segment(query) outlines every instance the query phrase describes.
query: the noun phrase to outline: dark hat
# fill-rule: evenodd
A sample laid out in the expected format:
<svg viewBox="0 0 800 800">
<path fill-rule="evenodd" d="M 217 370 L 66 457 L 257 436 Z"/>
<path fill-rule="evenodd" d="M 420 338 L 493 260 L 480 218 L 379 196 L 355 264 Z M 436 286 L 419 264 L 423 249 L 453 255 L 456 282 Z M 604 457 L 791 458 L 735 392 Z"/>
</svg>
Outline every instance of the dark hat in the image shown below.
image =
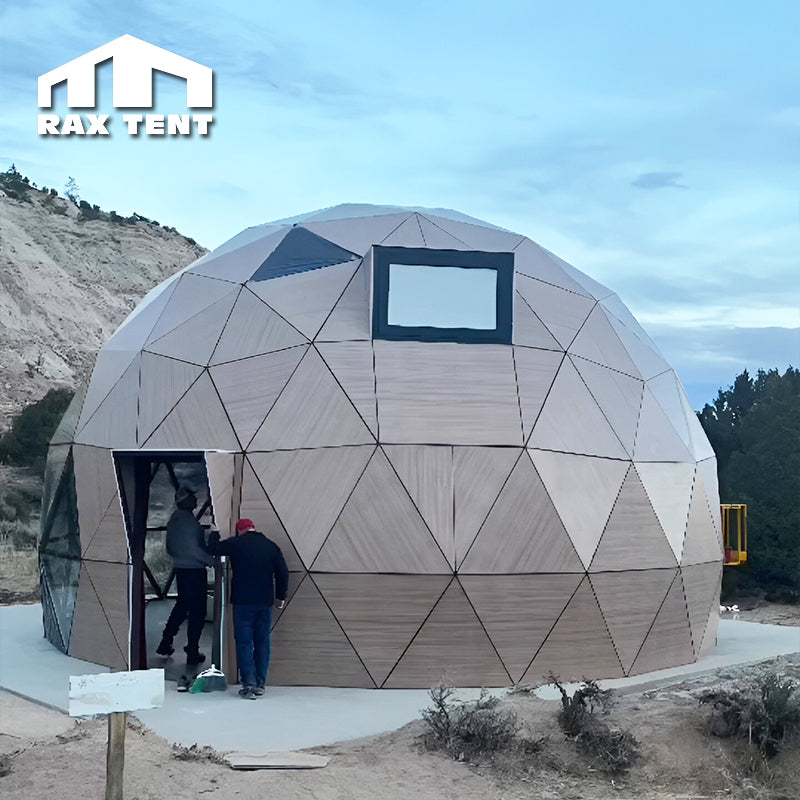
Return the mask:
<svg viewBox="0 0 800 800">
<path fill-rule="evenodd" d="M 175 493 L 175 502 L 179 507 L 191 499 L 192 502 L 196 504 L 196 495 L 192 490 L 184 486 L 180 486 Z"/>
</svg>

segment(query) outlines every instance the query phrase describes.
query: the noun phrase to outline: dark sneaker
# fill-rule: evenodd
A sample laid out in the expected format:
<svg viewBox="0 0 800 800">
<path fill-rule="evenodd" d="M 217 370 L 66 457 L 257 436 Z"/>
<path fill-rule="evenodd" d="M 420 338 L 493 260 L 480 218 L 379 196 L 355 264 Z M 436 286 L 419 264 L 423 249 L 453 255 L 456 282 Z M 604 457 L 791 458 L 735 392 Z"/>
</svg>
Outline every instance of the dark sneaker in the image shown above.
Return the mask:
<svg viewBox="0 0 800 800">
<path fill-rule="evenodd" d="M 186 661 L 187 665 L 197 665 L 203 663 L 205 660 L 205 655 L 199 652 L 194 652 L 194 653 L 187 651 L 187 657 Z"/>
<path fill-rule="evenodd" d="M 177 688 L 177 692 L 188 692 L 193 682 L 187 676 L 183 675 L 178 679 Z"/>
<path fill-rule="evenodd" d="M 171 656 L 174 652 L 174 648 L 172 644 L 162 639 L 157 648 L 156 649 L 156 653 L 166 657 Z"/>
<path fill-rule="evenodd" d="M 256 700 L 257 696 L 254 690 L 254 687 L 245 687 L 239 691 L 239 695 L 244 699 L 251 700 Z"/>
<path fill-rule="evenodd" d="M 257 686 L 252 688 L 253 693 L 258 697 L 263 696 L 265 692 L 265 688 L 262 686 Z"/>
</svg>

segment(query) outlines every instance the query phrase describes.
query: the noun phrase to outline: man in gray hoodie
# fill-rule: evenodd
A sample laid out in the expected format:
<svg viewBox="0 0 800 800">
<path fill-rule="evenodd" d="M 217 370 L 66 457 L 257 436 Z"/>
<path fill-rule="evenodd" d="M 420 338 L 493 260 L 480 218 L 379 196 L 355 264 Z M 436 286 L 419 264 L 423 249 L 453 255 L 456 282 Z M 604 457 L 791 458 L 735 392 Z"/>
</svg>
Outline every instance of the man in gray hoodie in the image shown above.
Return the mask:
<svg viewBox="0 0 800 800">
<path fill-rule="evenodd" d="M 213 565 L 213 558 L 206 549 L 205 531 L 195 517 L 193 511 L 198 503 L 194 493 L 186 487 L 179 487 L 175 495 L 176 510 L 172 514 L 167 524 L 166 545 L 168 553 L 173 559 L 178 595 L 177 600 L 168 619 L 156 652 L 167 657 L 174 652 L 173 640 L 183 622 L 188 619 L 186 652 L 188 665 L 201 664 L 205 659 L 205 655 L 199 652 L 199 642 L 206 616 L 207 579 L 206 566 Z"/>
</svg>

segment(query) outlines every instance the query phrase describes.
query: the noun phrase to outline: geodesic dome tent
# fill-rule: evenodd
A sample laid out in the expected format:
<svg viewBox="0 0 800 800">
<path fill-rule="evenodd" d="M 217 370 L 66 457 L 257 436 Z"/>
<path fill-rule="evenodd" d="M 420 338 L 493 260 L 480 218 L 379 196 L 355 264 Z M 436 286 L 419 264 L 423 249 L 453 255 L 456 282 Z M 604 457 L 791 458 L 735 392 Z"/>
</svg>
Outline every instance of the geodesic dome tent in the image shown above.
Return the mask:
<svg viewBox="0 0 800 800">
<path fill-rule="evenodd" d="M 203 454 L 217 523 L 224 531 L 237 516 L 248 517 L 283 549 L 292 574 L 289 601 L 274 623 L 270 682 L 377 687 L 429 686 L 445 675 L 458 685 L 496 685 L 538 681 L 552 671 L 564 679 L 634 674 L 693 661 L 715 642 L 722 555 L 715 457 L 676 375 L 617 295 L 525 237 L 448 211 L 344 206 L 247 230 L 152 290 L 100 351 L 86 394 L 76 397 L 50 447 L 40 550 L 46 636 L 68 653 L 115 666 L 130 664 L 132 604 L 137 594 L 137 548 L 131 546 L 131 475 L 119 460 L 149 453 Z M 431 275 L 440 284 L 432 304 L 424 302 Z M 477 316 L 460 307 L 477 302 Z"/>
</svg>

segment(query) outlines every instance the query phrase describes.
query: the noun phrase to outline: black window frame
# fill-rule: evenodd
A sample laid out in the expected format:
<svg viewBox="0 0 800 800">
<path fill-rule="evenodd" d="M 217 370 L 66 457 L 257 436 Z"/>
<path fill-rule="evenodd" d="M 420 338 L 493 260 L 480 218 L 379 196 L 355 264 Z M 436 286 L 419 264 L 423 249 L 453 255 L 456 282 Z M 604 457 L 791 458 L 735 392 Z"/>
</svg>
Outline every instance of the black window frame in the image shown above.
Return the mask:
<svg viewBox="0 0 800 800">
<path fill-rule="evenodd" d="M 372 335 L 373 339 L 404 341 L 508 344 L 512 344 L 512 324 L 514 257 L 513 252 L 497 252 L 446 250 L 375 245 L 372 249 L 373 267 L 373 290 Z M 454 328 L 390 325 L 388 319 L 389 291 L 389 269 L 391 264 L 472 269 L 491 269 L 497 273 L 496 288 L 496 324 L 494 329 Z"/>
</svg>

